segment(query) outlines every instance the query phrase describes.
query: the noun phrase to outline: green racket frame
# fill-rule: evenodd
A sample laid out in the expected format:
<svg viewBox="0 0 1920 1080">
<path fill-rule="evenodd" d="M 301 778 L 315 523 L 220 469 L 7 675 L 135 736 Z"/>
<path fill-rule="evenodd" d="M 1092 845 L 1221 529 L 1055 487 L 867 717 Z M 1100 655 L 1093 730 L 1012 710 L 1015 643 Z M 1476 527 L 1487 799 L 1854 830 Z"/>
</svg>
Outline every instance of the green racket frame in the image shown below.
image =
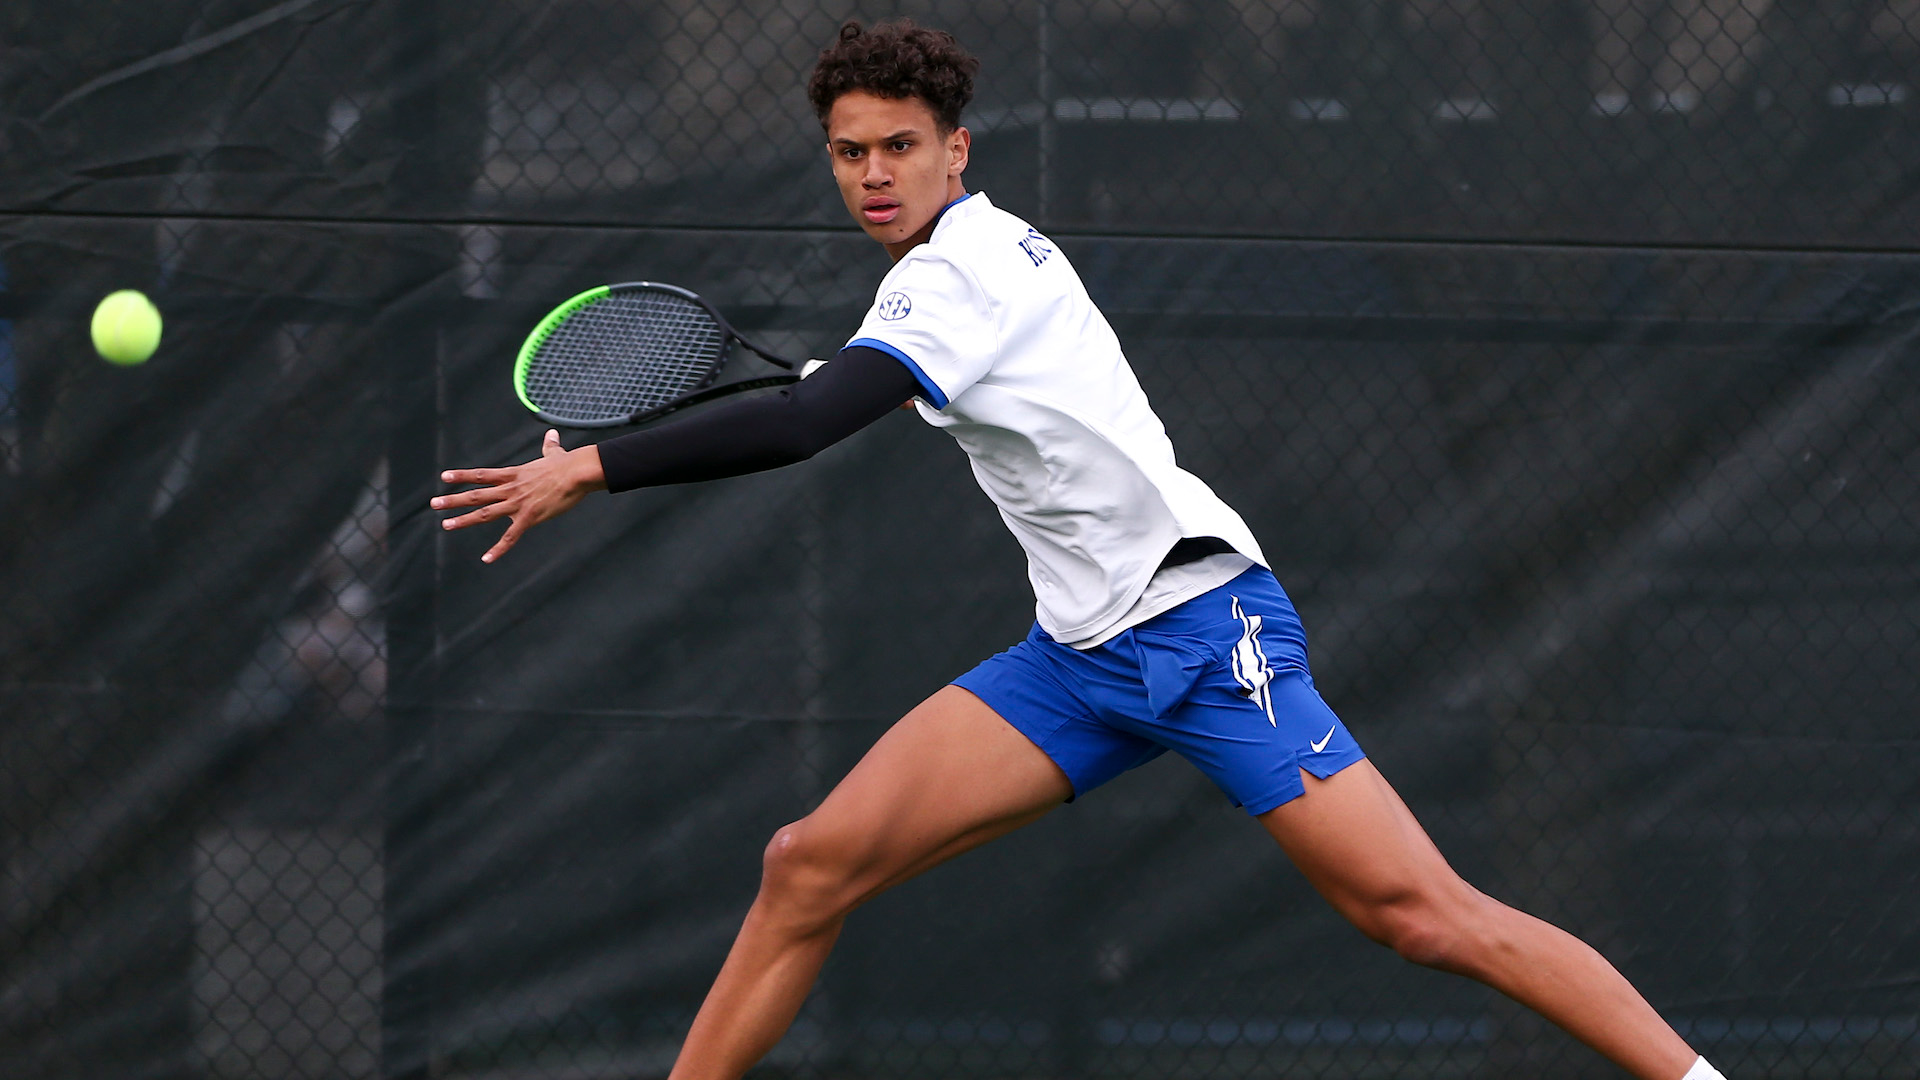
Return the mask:
<svg viewBox="0 0 1920 1080">
<path fill-rule="evenodd" d="M 724 350 L 735 342 L 772 364 L 793 373 L 799 369 L 796 363 L 759 347 L 736 331 L 718 311 L 700 296 L 682 287 L 660 282 L 642 281 L 592 287 L 571 297 L 542 317 L 520 347 L 513 369 L 514 393 L 523 405 L 547 423 L 576 428 L 612 427 L 645 422 L 683 408 L 738 392 L 792 384 L 802 377 L 799 373 L 764 376 L 721 385 L 707 385 L 664 404 L 623 417 L 591 422 L 552 416 L 539 408 L 527 394 L 527 380 L 534 356 L 553 331 L 572 314 L 618 290 L 643 289 L 669 293 L 693 301 L 706 311 L 726 338 L 722 361 L 715 366 L 708 379 L 716 378 L 724 364 Z"/>
</svg>

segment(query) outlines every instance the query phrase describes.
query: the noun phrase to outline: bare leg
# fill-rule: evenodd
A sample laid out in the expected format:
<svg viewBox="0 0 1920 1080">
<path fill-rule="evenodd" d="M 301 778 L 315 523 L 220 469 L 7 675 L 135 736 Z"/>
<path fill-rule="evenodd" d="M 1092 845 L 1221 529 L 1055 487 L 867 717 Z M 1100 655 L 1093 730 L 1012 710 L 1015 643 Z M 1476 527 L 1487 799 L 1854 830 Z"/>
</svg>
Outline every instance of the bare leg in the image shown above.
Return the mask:
<svg viewBox="0 0 1920 1080">
<path fill-rule="evenodd" d="M 774 1047 L 796 1016 L 850 911 L 874 895 L 944 861 L 1039 818 L 1071 794 L 1070 782 L 1048 757 L 972 694 L 950 685 L 923 702 L 886 733 L 811 815 L 778 831 L 767 848 L 761 888 L 722 969 L 694 1021 L 669 1080 L 735 1080 Z"/>
<path fill-rule="evenodd" d="M 1307 794 L 1263 815 L 1259 819 L 1321 895 L 1371 939 L 1390 946 L 1411 962 L 1476 978 L 1541 1014 L 1643 1080 L 1679 1080 L 1695 1061 L 1696 1055 L 1614 967 L 1592 948 L 1566 932 L 1477 892 L 1454 872 L 1399 797 L 1369 761 L 1362 761 L 1323 781 L 1305 775 Z"/>
</svg>

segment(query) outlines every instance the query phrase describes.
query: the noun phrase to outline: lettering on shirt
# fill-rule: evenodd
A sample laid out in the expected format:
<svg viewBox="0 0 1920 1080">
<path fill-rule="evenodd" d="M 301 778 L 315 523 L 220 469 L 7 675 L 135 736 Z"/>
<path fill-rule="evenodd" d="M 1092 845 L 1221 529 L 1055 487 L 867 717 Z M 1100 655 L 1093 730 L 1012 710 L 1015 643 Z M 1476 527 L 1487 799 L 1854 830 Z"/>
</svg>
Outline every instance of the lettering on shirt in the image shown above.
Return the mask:
<svg viewBox="0 0 1920 1080">
<path fill-rule="evenodd" d="M 1021 239 L 1018 244 L 1036 267 L 1042 264 L 1054 251 L 1047 238 L 1030 227 L 1025 238 Z"/>
</svg>

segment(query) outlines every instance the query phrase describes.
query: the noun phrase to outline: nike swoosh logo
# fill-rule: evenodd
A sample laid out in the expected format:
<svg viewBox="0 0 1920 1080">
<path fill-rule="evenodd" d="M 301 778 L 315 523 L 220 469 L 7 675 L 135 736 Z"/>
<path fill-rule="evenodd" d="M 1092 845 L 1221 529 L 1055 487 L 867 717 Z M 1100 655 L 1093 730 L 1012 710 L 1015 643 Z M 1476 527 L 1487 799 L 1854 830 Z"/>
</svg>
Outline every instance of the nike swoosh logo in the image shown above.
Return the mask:
<svg viewBox="0 0 1920 1080">
<path fill-rule="evenodd" d="M 1335 727 L 1331 727 L 1324 737 L 1320 740 L 1310 743 L 1311 748 L 1314 753 L 1318 753 L 1323 751 L 1330 741 L 1337 726 L 1336 724 Z"/>
</svg>

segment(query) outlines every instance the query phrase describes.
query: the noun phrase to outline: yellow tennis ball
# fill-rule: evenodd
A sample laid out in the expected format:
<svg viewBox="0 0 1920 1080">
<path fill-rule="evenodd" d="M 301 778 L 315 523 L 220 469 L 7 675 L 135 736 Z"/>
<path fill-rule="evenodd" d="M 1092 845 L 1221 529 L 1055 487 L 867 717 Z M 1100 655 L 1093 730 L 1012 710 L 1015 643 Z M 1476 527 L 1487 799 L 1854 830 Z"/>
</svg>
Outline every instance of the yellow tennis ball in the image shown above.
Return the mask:
<svg viewBox="0 0 1920 1080">
<path fill-rule="evenodd" d="M 91 322 L 92 341 L 100 356 L 115 365 L 130 366 L 145 362 L 156 350 L 162 334 L 162 319 L 158 310 L 144 294 L 136 290 L 120 290 L 107 295 L 95 309 Z"/>
</svg>

